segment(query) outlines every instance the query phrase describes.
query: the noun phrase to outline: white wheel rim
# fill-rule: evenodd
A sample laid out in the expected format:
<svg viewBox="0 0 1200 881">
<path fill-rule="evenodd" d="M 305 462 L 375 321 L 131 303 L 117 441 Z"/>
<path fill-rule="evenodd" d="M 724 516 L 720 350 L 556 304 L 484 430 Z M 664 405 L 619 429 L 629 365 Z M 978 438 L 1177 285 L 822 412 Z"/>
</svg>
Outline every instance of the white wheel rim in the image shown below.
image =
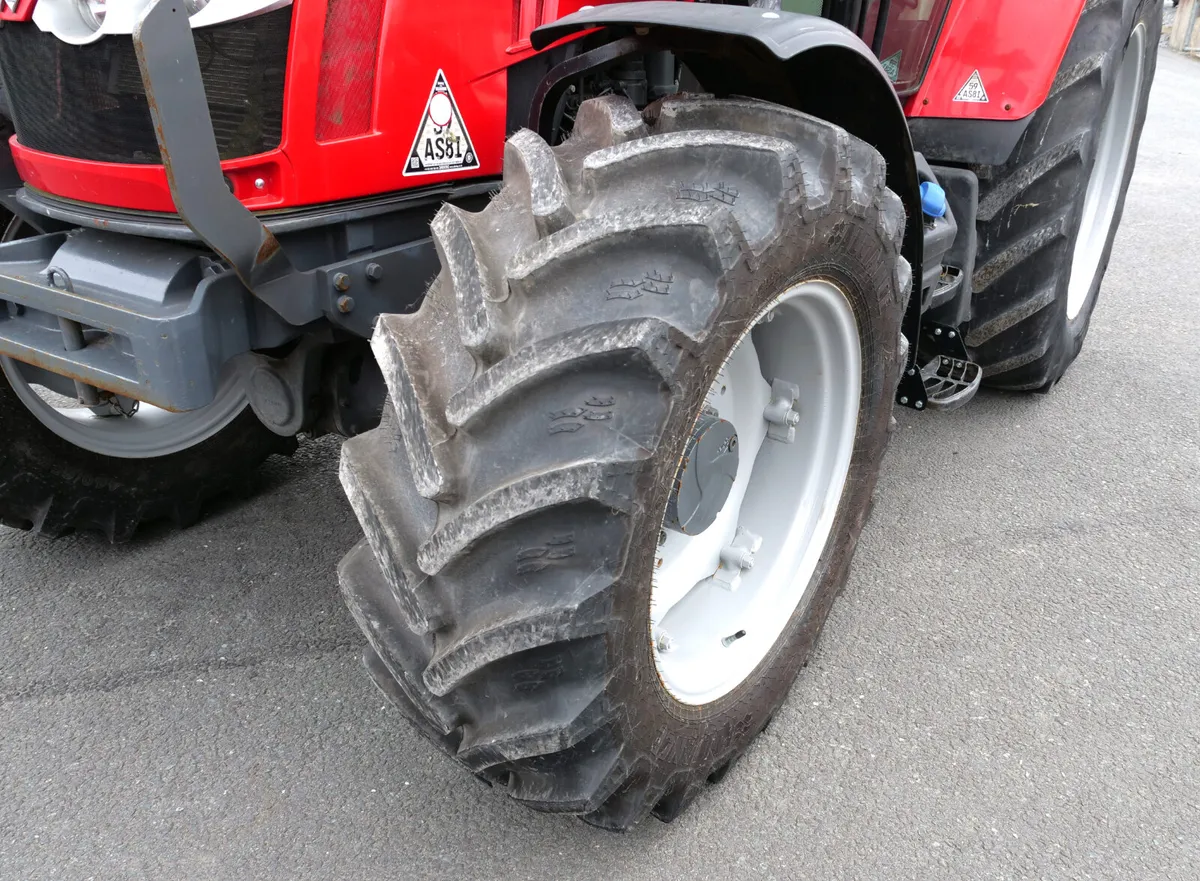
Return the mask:
<svg viewBox="0 0 1200 881">
<path fill-rule="evenodd" d="M 1130 154 L 1142 87 L 1145 53 L 1146 27 L 1140 22 L 1130 35 L 1096 142 L 1096 153 L 1081 212 L 1079 228 L 1075 242 L 1067 293 L 1067 319 L 1072 320 L 1079 315 L 1090 294 L 1112 226 L 1123 185 Z"/>
<path fill-rule="evenodd" d="M 238 373 L 228 370 L 212 403 L 198 410 L 175 413 L 142 403 L 132 417 L 98 416 L 88 408 L 46 390 L 28 381 L 23 373 L 21 363 L 6 357 L 0 357 L 0 367 L 16 395 L 40 422 L 58 436 L 76 446 L 98 454 L 118 458 L 142 459 L 168 455 L 190 448 L 213 436 L 232 422 L 248 404 Z"/>
<path fill-rule="evenodd" d="M 735 347 L 709 393 L 709 404 L 737 430 L 740 457 L 736 480 L 717 519 L 702 534 L 691 536 L 668 530 L 658 549 L 651 602 L 650 629 L 655 664 L 664 687 L 680 702 L 691 705 L 710 703 L 735 689 L 766 658 L 804 597 L 828 540 L 846 481 L 855 442 L 861 383 L 860 341 L 856 320 L 845 295 L 830 282 L 818 280 L 799 283 L 777 297 Z M 789 444 L 766 437 L 769 425 L 762 415 L 771 397 L 770 377 L 798 385 L 796 438 Z M 733 542 L 739 526 L 763 538 L 752 568 L 744 571 L 737 590 L 732 592 L 711 577 L 720 564 L 721 550 Z"/>
</svg>

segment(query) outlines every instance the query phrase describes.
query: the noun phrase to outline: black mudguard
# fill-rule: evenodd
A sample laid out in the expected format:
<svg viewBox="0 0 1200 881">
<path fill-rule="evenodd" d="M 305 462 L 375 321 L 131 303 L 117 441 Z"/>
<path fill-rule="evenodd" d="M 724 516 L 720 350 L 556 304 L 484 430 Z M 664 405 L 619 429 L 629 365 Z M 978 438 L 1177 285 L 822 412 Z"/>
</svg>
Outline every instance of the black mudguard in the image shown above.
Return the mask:
<svg viewBox="0 0 1200 881">
<path fill-rule="evenodd" d="M 922 117 L 908 120 L 915 149 L 934 163 L 951 163 L 977 165 L 1003 165 L 1009 160 L 1020 138 L 1034 117 L 1030 115 L 1019 120 L 989 120 Z"/>
<path fill-rule="evenodd" d="M 902 248 L 917 280 L 922 277 L 922 231 L 918 177 L 908 125 L 892 85 L 870 48 L 849 30 L 825 18 L 744 7 L 679 2 L 675 0 L 648 0 L 590 7 L 534 30 L 530 40 L 538 50 L 575 33 L 600 27 L 609 28 L 614 39 L 637 36 L 674 52 L 695 76 L 704 89 L 718 96 L 737 95 L 759 98 L 801 110 L 839 125 L 875 147 L 887 162 L 887 185 L 902 198 L 909 218 Z M 909 318 L 919 320 L 919 305 L 905 321 L 906 333 L 910 329 Z"/>
</svg>

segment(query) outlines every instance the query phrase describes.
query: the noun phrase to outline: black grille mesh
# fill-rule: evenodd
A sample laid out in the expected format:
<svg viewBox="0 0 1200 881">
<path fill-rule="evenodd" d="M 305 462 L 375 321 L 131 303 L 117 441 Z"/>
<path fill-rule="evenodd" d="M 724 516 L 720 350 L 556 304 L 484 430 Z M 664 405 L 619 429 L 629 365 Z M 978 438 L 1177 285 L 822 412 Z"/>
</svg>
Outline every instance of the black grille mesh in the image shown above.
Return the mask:
<svg viewBox="0 0 1200 881">
<path fill-rule="evenodd" d="M 73 158 L 122 163 L 159 164 L 161 159 L 131 37 L 117 34 L 83 46 L 67 44 L 31 25 L 6 22 L 0 32 L 0 66 L 19 142 L 32 149 Z M 291 17 L 291 6 L 264 15 L 192 31 L 221 159 L 229 159 L 263 152 L 278 147 L 281 138 L 284 82 Z"/>
</svg>

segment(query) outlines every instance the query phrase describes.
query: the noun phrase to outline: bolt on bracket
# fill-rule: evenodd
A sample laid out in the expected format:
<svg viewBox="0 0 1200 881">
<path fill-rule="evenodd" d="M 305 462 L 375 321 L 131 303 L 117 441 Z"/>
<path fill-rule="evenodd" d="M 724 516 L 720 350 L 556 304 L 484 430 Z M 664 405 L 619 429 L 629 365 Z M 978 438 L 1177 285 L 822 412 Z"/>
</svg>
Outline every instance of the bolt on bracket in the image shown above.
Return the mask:
<svg viewBox="0 0 1200 881">
<path fill-rule="evenodd" d="M 717 570 L 712 577 L 712 582 L 733 593 L 738 589 L 743 573 L 753 568 L 756 554 L 763 544 L 763 538 L 739 526 L 731 543 L 720 551 L 720 562 Z"/>
<path fill-rule="evenodd" d="M 772 396 L 763 414 L 769 425 L 767 435 L 770 439 L 789 444 L 795 441 L 795 426 L 800 422 L 800 414 L 794 409 L 799 393 L 798 386 L 777 378 L 772 380 Z"/>
</svg>

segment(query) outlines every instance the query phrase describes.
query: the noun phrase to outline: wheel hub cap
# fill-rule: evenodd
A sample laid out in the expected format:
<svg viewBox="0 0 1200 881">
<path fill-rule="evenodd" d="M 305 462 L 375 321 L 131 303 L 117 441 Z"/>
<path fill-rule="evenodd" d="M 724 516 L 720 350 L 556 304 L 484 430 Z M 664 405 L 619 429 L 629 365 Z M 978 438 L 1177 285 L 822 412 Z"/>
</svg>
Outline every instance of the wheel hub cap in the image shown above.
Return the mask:
<svg viewBox="0 0 1200 881">
<path fill-rule="evenodd" d="M 701 415 L 690 438 L 677 476 L 674 490 L 668 503 L 664 526 L 685 535 L 696 535 L 704 531 L 713 523 L 724 506 L 737 475 L 738 467 L 737 435 L 731 423 L 707 411 Z"/>
</svg>

